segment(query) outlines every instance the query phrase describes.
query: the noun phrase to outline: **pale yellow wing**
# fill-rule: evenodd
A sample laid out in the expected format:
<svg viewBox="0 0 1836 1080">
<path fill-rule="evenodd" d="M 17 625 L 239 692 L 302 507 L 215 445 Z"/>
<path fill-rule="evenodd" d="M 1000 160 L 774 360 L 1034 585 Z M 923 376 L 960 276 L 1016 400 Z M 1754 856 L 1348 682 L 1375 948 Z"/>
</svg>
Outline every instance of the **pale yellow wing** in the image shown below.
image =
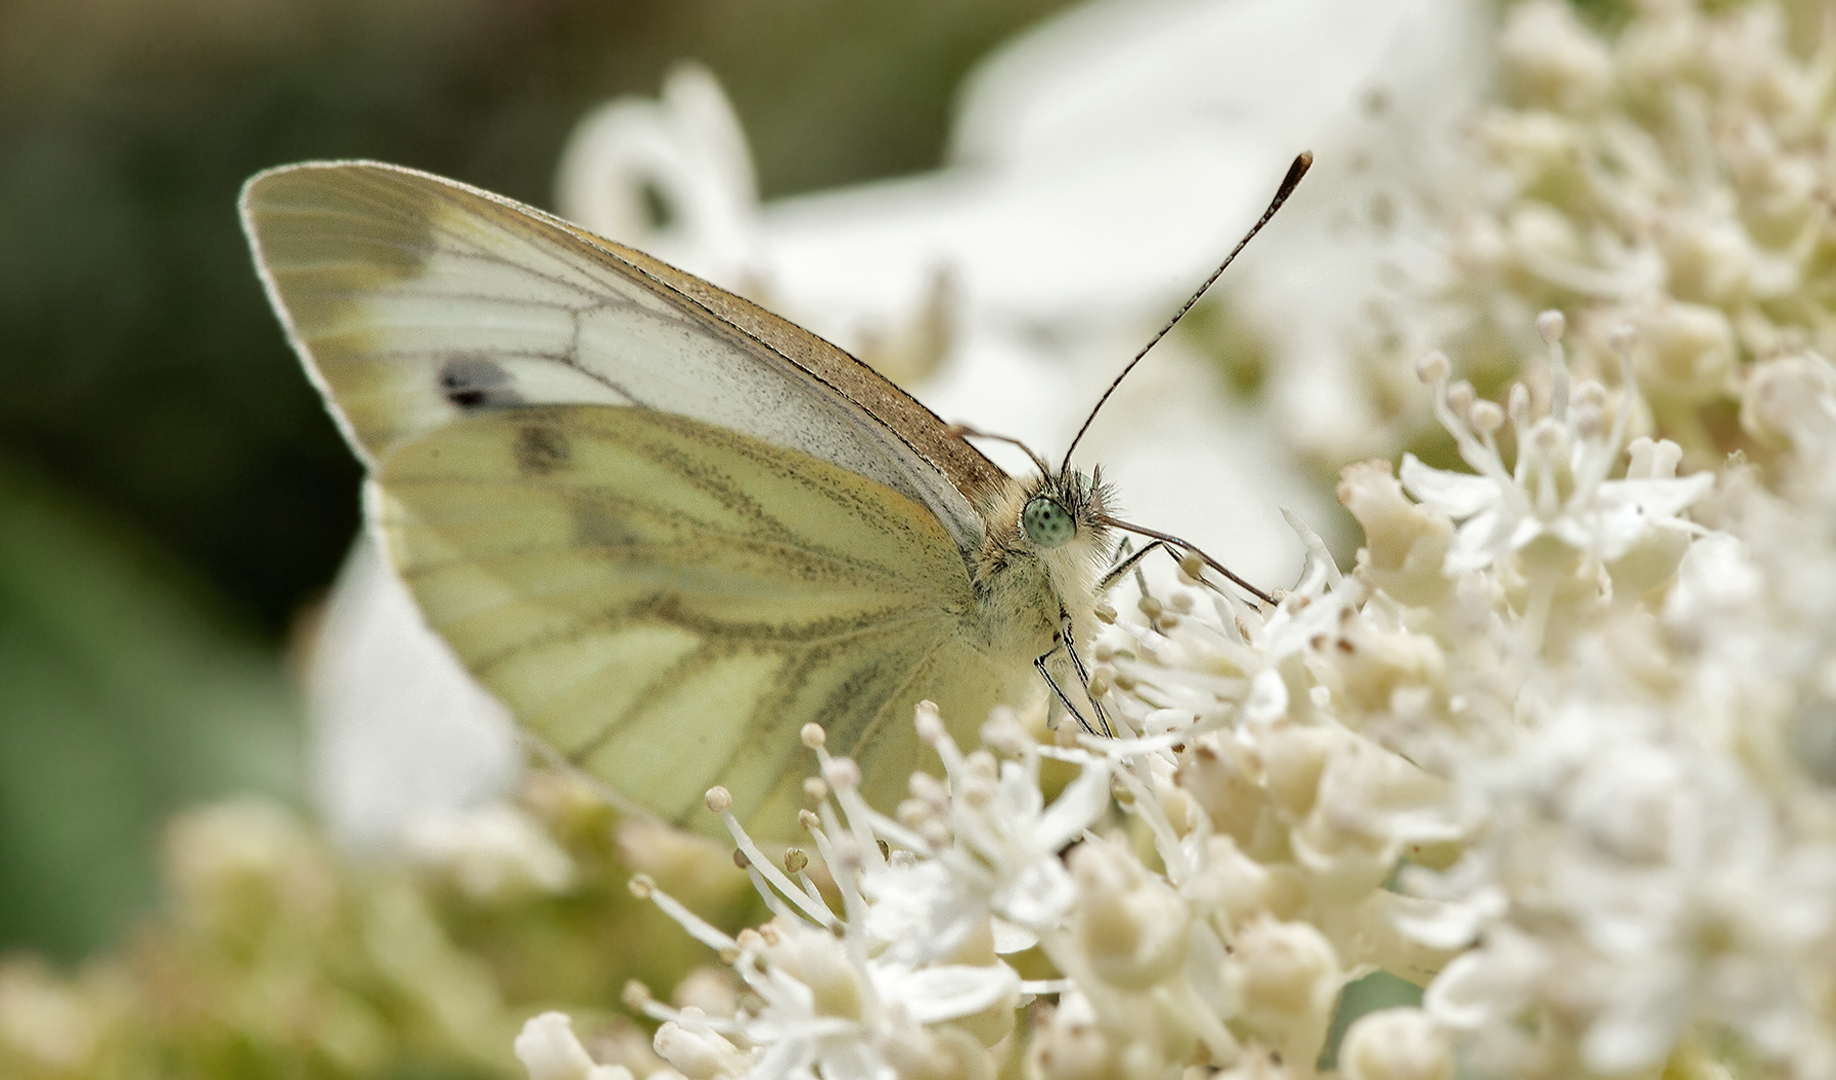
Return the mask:
<svg viewBox="0 0 1836 1080">
<path fill-rule="evenodd" d="M 371 515 L 428 618 L 473 672 L 554 748 L 652 812 L 705 830 L 716 823 L 700 804 L 708 786 L 729 787 L 739 813 L 764 835 L 792 838 L 802 782 L 813 762 L 796 735 L 804 722 L 823 723 L 835 751 L 856 756 L 877 802 L 894 804 L 920 755 L 910 715 L 920 698 L 938 699 L 948 717 L 973 731 L 993 704 L 1032 692 L 1027 661 L 975 636 L 977 599 L 953 540 L 927 507 L 889 487 L 806 454 L 688 418 L 629 406 L 551 406 L 492 410 L 459 419 L 394 448 L 375 464 Z"/>
<path fill-rule="evenodd" d="M 830 344 L 700 280 L 534 210 L 449 180 L 385 164 L 353 162 L 296 165 L 259 174 L 243 189 L 242 215 L 268 295 L 351 444 L 372 470 L 371 517 L 435 628 L 531 730 L 635 801 L 670 819 L 697 819 L 703 790 L 718 781 L 731 788 L 745 817 L 770 816 L 767 833 L 787 836 L 805 767 L 795 732 L 806 721 L 824 722 L 837 752 L 856 754 L 889 804 L 918 759 L 909 713 L 921 697 L 939 698 L 949 720 L 972 732 L 995 701 L 1031 692 L 1026 636 L 996 632 L 978 613 L 970 577 L 986 528 L 977 511 L 1013 482 L 915 401 Z"/>
</svg>

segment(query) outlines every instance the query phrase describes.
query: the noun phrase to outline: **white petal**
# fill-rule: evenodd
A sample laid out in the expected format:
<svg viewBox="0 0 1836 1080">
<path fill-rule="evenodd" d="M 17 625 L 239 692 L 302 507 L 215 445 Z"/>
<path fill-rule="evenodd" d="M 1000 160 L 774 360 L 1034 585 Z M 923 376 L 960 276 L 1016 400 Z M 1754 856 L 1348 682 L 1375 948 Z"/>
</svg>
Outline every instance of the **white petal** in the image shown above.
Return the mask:
<svg viewBox="0 0 1836 1080">
<path fill-rule="evenodd" d="M 910 970 L 891 968 L 873 970 L 874 983 L 885 1001 L 901 1003 L 917 1023 L 927 1024 L 977 1013 L 1018 994 L 1020 981 L 1016 973 L 1003 963 L 984 966 L 948 965 Z"/>
<path fill-rule="evenodd" d="M 994 941 L 994 950 L 997 955 L 1007 955 L 1029 949 L 1039 941 L 1038 935 L 1031 931 L 1002 918 L 996 917 L 992 919 L 992 930 Z"/>
<path fill-rule="evenodd" d="M 1082 834 L 1108 807 L 1110 795 L 1110 774 L 1106 762 L 1094 761 L 1085 765 L 1078 778 L 1069 784 L 1038 820 L 1032 831 L 1036 842 L 1042 851 L 1055 852 Z"/>
<path fill-rule="evenodd" d="M 1422 28 L 1410 25 L 1424 6 L 1412 0 L 1109 0 L 1079 5 L 1004 46 L 965 80 L 963 107 L 954 127 L 952 153 L 957 160 L 986 162 L 1085 155 L 1107 148 L 1156 145 L 1218 130 L 1252 132 L 1266 146 L 1309 146 L 1317 129 L 1337 117 L 1381 70 L 1399 36 Z"/>
<path fill-rule="evenodd" d="M 1494 886 L 1486 886 L 1460 901 L 1435 903 L 1425 902 L 1411 906 L 1395 918 L 1397 928 L 1412 939 L 1436 949 L 1451 949 L 1465 947 L 1478 939 L 1482 927 L 1505 912 L 1509 899 L 1502 890 Z"/>
<path fill-rule="evenodd" d="M 1451 573 L 1484 568 L 1533 538 L 1541 529 L 1540 523 L 1531 518 L 1515 519 L 1506 515 L 1501 508 L 1494 507 L 1469 518 L 1458 530 L 1444 561 L 1444 569 Z"/>
<path fill-rule="evenodd" d="M 1055 924 L 1074 902 L 1076 895 L 1074 883 L 1055 854 L 1049 854 L 1031 861 L 1012 878 L 993 898 L 993 908 L 1015 924 L 1025 927 L 1045 927 Z"/>
<path fill-rule="evenodd" d="M 443 641 L 428 628 L 408 590 L 367 535 L 356 544 L 339 574 L 313 647 L 307 681 L 310 787 L 316 808 L 337 840 L 358 849 L 384 847 L 399 838 L 406 825 L 427 815 L 461 811 L 508 794 L 520 774 L 523 757 L 509 712 L 468 674 Z"/>
<path fill-rule="evenodd" d="M 1252 680 L 1250 691 L 1245 700 L 1243 708 L 1245 718 L 1254 723 L 1269 723 L 1285 715 L 1289 702 L 1287 687 L 1279 672 L 1271 668 L 1258 673 Z"/>
<path fill-rule="evenodd" d="M 1702 471 L 1684 478 L 1611 481 L 1601 484 L 1596 497 L 1601 503 L 1616 506 L 1637 506 L 1648 518 L 1672 518 L 1708 493 L 1714 482 L 1714 474 Z"/>
<path fill-rule="evenodd" d="M 1411 453 L 1404 453 L 1399 475 L 1404 488 L 1419 501 L 1432 505 L 1456 520 L 1472 516 L 1488 507 L 1502 504 L 1503 495 L 1496 481 L 1474 474 L 1437 469 L 1424 464 Z"/>
</svg>

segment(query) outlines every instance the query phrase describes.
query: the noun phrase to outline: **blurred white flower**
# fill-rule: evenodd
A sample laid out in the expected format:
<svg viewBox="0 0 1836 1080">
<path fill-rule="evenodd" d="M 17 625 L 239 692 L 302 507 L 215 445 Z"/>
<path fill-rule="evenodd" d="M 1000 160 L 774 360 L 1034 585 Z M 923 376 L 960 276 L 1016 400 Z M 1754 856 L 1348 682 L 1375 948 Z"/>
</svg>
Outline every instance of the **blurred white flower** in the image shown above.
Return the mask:
<svg viewBox="0 0 1836 1080">
<path fill-rule="evenodd" d="M 758 199 L 750 152 L 737 117 L 712 74 L 699 65 L 682 64 L 667 74 L 658 100 L 619 99 L 599 107 L 577 123 L 558 165 L 555 185 L 557 204 L 564 217 L 744 294 L 762 272 L 756 251 Z"/>
<path fill-rule="evenodd" d="M 311 641 L 306 691 L 310 723 L 309 792 L 331 836 L 352 848 L 377 852 L 399 842 L 404 831 L 423 818 L 439 818 L 509 794 L 522 770 L 522 757 L 509 711 L 470 677 L 445 643 L 428 628 L 413 598 L 367 533 L 355 544 L 324 607 Z"/>
<path fill-rule="evenodd" d="M 576 870 L 570 857 L 536 820 L 522 810 L 503 803 L 493 803 L 472 809 L 441 814 L 426 813 L 408 824 L 402 839 L 408 855 L 413 859 L 447 872 L 464 892 L 478 900 L 498 899 L 521 892 L 561 893 L 573 886 Z"/>
</svg>

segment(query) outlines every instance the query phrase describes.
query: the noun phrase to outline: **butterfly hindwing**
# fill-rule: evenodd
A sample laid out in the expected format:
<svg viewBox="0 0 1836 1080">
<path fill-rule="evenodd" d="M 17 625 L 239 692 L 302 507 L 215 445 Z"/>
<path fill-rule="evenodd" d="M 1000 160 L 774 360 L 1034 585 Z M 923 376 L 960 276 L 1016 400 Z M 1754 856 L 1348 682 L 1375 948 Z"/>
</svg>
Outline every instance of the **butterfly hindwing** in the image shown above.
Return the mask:
<svg viewBox="0 0 1836 1080">
<path fill-rule="evenodd" d="M 464 418 L 399 447 L 377 464 L 373 517 L 429 620 L 476 675 L 554 749 L 663 817 L 693 821 L 704 790 L 718 782 L 733 791 L 738 812 L 780 835 L 793 818 L 803 775 L 796 729 L 819 721 L 892 797 L 918 756 L 909 711 L 920 697 L 945 697 L 971 717 L 1028 686 L 961 637 L 976 600 L 950 537 L 924 506 L 880 484 L 806 455 L 682 417 L 629 407 L 549 406 L 491 411 Z"/>
</svg>

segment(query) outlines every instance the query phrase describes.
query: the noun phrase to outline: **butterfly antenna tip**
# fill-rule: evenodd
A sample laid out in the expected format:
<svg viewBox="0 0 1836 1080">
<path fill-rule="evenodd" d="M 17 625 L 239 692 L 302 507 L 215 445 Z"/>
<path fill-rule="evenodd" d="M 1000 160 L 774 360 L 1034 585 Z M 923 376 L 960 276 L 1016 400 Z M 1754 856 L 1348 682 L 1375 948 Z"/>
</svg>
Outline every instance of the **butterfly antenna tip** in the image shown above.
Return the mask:
<svg viewBox="0 0 1836 1080">
<path fill-rule="evenodd" d="M 1239 254 L 1285 203 L 1313 163 L 1312 151 L 1303 151 L 1294 159 L 1271 201 L 1260 217 L 1230 251 L 1221 263 L 1151 339 L 1141 348 L 1108 386 L 1090 412 L 1067 448 L 1063 460 L 1063 468 L 1069 470 L 1072 453 L 1100 410 L 1123 380 L 1154 346 L 1158 344 L 1206 293 Z"/>
</svg>

